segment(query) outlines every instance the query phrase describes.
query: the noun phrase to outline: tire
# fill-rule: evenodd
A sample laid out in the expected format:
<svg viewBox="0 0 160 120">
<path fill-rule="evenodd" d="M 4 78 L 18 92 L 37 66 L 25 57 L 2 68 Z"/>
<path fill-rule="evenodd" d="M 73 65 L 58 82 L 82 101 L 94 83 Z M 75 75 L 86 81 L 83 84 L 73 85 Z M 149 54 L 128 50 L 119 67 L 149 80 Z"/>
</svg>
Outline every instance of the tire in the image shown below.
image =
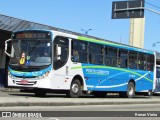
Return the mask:
<svg viewBox="0 0 160 120">
<path fill-rule="evenodd" d="M 38 97 L 46 97 L 46 91 L 42 89 L 35 89 L 34 92 L 35 96 Z"/>
<path fill-rule="evenodd" d="M 133 98 L 135 95 L 135 86 L 133 82 L 129 82 L 127 88 L 127 92 L 120 92 L 119 95 L 121 98 Z"/>
<path fill-rule="evenodd" d="M 133 82 L 129 82 L 127 89 L 127 98 L 133 98 L 135 95 L 135 86 Z"/>
<path fill-rule="evenodd" d="M 99 92 L 95 91 L 97 92 L 93 92 L 94 97 L 97 98 L 105 98 L 107 94 L 106 92 Z"/>
<path fill-rule="evenodd" d="M 82 94 L 82 87 L 80 81 L 77 79 L 73 80 L 73 82 L 71 84 L 70 89 L 67 94 L 67 97 L 73 98 L 77 98 L 81 96 Z"/>
</svg>

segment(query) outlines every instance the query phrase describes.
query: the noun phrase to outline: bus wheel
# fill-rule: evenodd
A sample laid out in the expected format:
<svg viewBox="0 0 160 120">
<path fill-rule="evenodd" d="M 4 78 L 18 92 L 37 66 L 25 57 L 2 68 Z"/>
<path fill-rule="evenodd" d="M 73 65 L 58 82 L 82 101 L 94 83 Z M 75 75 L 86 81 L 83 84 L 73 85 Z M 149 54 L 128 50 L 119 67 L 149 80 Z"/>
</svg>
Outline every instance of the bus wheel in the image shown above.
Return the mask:
<svg viewBox="0 0 160 120">
<path fill-rule="evenodd" d="M 135 86 L 133 82 L 129 82 L 127 89 L 127 92 L 120 92 L 119 95 L 121 98 L 133 98 L 135 94 Z"/>
<path fill-rule="evenodd" d="M 46 95 L 46 91 L 42 89 L 34 89 L 34 93 L 36 97 L 45 97 Z"/>
<path fill-rule="evenodd" d="M 80 81 L 77 79 L 73 80 L 73 82 L 71 84 L 69 92 L 67 93 L 67 97 L 76 98 L 77 98 L 82 94 L 81 85 Z"/>
<path fill-rule="evenodd" d="M 132 98 L 133 98 L 135 94 L 135 86 L 133 82 L 129 82 L 127 89 L 127 95 L 126 93 L 127 96 L 125 97 Z"/>
<path fill-rule="evenodd" d="M 106 92 L 93 92 L 94 97 L 99 98 L 105 98 L 107 94 Z"/>
</svg>

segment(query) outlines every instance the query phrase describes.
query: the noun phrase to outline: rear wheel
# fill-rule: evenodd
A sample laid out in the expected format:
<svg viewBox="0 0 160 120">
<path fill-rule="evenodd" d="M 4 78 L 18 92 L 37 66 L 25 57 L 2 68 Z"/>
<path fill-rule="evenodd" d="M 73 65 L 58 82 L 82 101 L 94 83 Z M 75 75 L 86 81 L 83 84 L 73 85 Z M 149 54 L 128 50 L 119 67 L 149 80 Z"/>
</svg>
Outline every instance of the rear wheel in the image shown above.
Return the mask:
<svg viewBox="0 0 160 120">
<path fill-rule="evenodd" d="M 133 82 L 130 82 L 128 83 L 127 92 L 123 92 L 119 93 L 119 96 L 123 98 L 133 98 L 135 95 L 135 86 Z"/>
<path fill-rule="evenodd" d="M 77 98 L 82 95 L 82 90 L 80 81 L 77 79 L 73 80 L 73 82 L 71 84 L 70 89 L 67 94 L 67 97 L 76 98 Z"/>
<path fill-rule="evenodd" d="M 135 84 L 134 86 L 133 82 L 129 82 L 127 90 L 127 97 L 129 98 L 133 98 L 135 94 Z"/>
</svg>

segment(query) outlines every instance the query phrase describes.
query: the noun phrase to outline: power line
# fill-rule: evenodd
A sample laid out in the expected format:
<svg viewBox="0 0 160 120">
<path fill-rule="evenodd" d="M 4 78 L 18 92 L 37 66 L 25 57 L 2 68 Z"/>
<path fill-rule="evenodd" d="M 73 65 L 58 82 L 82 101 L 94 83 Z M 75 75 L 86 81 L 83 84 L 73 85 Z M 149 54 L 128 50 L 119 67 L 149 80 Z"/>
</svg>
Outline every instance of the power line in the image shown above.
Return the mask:
<svg viewBox="0 0 160 120">
<path fill-rule="evenodd" d="M 154 7 L 160 9 L 160 7 L 157 6 L 145 1 L 145 3 Z"/>
</svg>

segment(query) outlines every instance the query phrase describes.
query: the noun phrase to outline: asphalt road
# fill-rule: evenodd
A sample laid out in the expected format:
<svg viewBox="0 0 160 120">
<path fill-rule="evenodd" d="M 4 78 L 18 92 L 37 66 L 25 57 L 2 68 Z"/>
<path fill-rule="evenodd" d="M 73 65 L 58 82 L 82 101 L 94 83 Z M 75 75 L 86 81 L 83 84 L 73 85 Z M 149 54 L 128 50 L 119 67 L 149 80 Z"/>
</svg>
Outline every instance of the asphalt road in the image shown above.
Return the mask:
<svg viewBox="0 0 160 120">
<path fill-rule="evenodd" d="M 10 107 L 0 107 L 0 111 L 1 111 L 0 115 L 2 116 L 2 112 L 11 112 L 12 116 L 12 118 L 8 117 L 4 117 L 6 113 L 3 113 L 3 117 L 4 118 L 0 117 L 0 120 L 118 120 L 129 120 L 127 119 L 134 120 L 159 120 L 160 114 L 160 96 L 151 96 L 150 98 L 142 96 L 136 96 L 135 98 L 131 99 L 125 98 L 121 98 L 120 99 L 118 95 L 110 95 L 105 98 L 95 98 L 92 96 L 84 96 L 80 98 L 75 99 L 71 98 L 66 98 L 66 96 L 62 94 L 48 94 L 46 98 L 38 98 L 33 95 L 35 94 L 29 93 L 22 93 L 13 91 L 7 92 L 0 92 L 0 101 L 3 105 L 3 103 L 9 104 L 8 103 L 12 106 Z M 28 116 L 22 118 L 21 115 L 29 115 L 33 114 L 34 115 L 33 113 L 37 113 L 38 117 L 38 118 L 31 116 L 33 117 L 28 118 Z M 35 106 L 37 104 L 33 104 L 34 106 L 30 103 L 34 102 L 32 103 L 38 103 L 39 101 L 39 106 Z M 21 117 L 17 117 L 15 113 L 18 113 Z M 26 103 L 31 104 L 31 105 L 22 104 L 23 102 Z M 65 117 L 65 115 L 69 113 L 69 117 Z M 18 103 L 13 106 L 11 105 L 14 103 Z M 104 103 L 106 104 L 102 105 L 100 105 Z M 137 114 L 141 116 L 136 116 Z M 142 115 L 146 115 L 146 116 L 145 117 Z M 151 115 L 150 117 L 148 116 L 147 115 Z M 52 103 L 51 105 L 48 103 Z M 156 101 L 156 103 L 153 102 Z M 89 104 L 92 103 L 94 104 Z M 81 112 L 76 112 L 79 111 Z M 157 115 L 158 117 L 155 116 Z"/>
</svg>

